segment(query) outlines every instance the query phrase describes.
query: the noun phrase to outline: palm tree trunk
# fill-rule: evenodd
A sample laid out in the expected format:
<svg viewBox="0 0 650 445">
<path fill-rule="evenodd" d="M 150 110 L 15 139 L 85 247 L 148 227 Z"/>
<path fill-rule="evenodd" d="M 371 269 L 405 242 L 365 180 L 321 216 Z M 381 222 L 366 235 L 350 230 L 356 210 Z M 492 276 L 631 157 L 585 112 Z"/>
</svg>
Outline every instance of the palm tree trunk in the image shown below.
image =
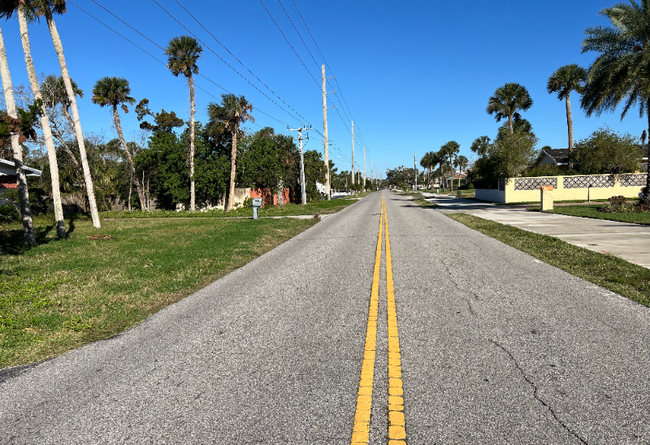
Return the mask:
<svg viewBox="0 0 650 445">
<path fill-rule="evenodd" d="M 568 132 L 568 139 L 569 161 L 569 169 L 573 169 L 573 164 L 571 156 L 573 149 L 573 126 L 572 117 L 570 95 L 570 91 L 566 98 L 566 109 Z"/>
<path fill-rule="evenodd" d="M 47 114 L 43 112 L 40 118 L 45 140 L 49 163 L 52 186 L 52 194 L 56 228 L 58 237 L 62 239 L 66 238 L 65 224 L 60 193 L 59 172 L 58 165 L 52 132 Z M 42 99 L 42 95 L 40 89 L 31 53 L 27 22 L 22 4 L 18 8 L 18 14 L 22 44 L 25 56 L 25 62 L 31 87 L 36 100 Z"/>
<path fill-rule="evenodd" d="M 190 130 L 190 151 L 189 155 L 190 173 L 190 211 L 196 211 L 195 200 L 195 190 L 194 167 L 195 143 L 195 95 L 193 77 L 189 75 L 188 79 L 190 94 L 191 109 Z"/>
<path fill-rule="evenodd" d="M 508 115 L 508 119 L 510 135 L 514 133 L 513 122 L 512 115 Z"/>
<path fill-rule="evenodd" d="M 230 211 L 233 209 L 235 184 L 236 168 L 237 142 L 237 130 L 235 129 L 232 133 L 232 139 L 231 162 L 231 168 L 229 189 L 229 193 L 226 211 Z"/>
<path fill-rule="evenodd" d="M 36 244 L 30 207 L 27 182 L 23 164 L 22 150 L 19 141 L 19 135 L 14 132 L 11 136 L 11 142 L 17 178 L 20 210 L 23 224 L 24 240 L 25 244 L 32 245 Z M 4 42 L 1 29 L 0 30 L 0 75 L 2 82 L 5 98 L 7 113 L 11 118 L 17 118 L 17 113 L 13 89 Z"/>
<path fill-rule="evenodd" d="M 135 184 L 140 204 L 141 211 L 145 211 L 145 201 L 143 192 L 139 181 L 136 176 L 135 166 L 130 152 L 127 144 L 124 138 L 118 111 L 116 105 L 113 109 L 113 117 L 117 132 L 124 151 L 126 156 L 129 167 L 131 172 L 130 176 Z"/>
<path fill-rule="evenodd" d="M 72 86 L 63 51 L 61 40 L 53 18 L 50 15 L 47 19 L 48 28 L 57 54 L 66 90 L 71 104 L 72 113 L 74 120 L 74 131 L 79 147 L 80 155 L 86 186 L 92 221 L 95 228 L 100 228 L 101 224 L 98 213 L 94 191 L 93 182 L 87 158 L 83 134 L 80 122 L 78 110 L 75 95 Z"/>
</svg>

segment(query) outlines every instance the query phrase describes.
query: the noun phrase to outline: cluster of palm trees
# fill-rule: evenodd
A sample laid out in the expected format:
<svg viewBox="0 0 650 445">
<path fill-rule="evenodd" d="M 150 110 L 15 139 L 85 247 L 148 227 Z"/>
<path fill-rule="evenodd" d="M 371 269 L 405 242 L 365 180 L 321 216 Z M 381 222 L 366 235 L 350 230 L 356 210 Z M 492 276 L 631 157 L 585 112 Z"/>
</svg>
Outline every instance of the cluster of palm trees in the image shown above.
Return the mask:
<svg viewBox="0 0 650 445">
<path fill-rule="evenodd" d="M 79 148 L 82 167 L 84 174 L 93 225 L 99 229 L 100 223 L 93 188 L 75 96 L 63 52 L 63 48 L 54 19 L 54 14 L 66 13 L 66 0 L 1 0 L 0 5 L 0 16 L 8 19 L 17 13 L 19 21 L 22 45 L 31 88 L 36 102 L 42 101 L 42 96 L 32 58 L 27 23 L 45 18 L 58 59 L 73 119 L 75 134 Z M 16 165 L 20 206 L 24 232 L 25 244 L 35 245 L 35 238 L 32 220 L 26 179 L 22 163 L 22 150 L 19 141 L 20 134 L 14 133 L 11 135 L 13 159 Z M 62 206 L 59 190 L 59 179 L 55 148 L 50 125 L 46 113 L 41 113 L 40 119 L 46 143 L 52 181 L 55 222 L 58 236 L 62 238 L 66 237 Z M 3 36 L 0 28 L 0 69 L 8 116 L 14 119 L 18 116 Z"/>
<path fill-rule="evenodd" d="M 438 152 L 431 151 L 426 153 L 421 159 L 420 164 L 423 168 L 428 170 L 428 174 L 430 187 L 433 181 L 434 169 L 436 169 L 441 180 L 446 180 L 446 174 L 450 174 L 452 178 L 449 184 L 453 193 L 453 176 L 455 175 L 455 168 L 459 168 L 461 174 L 467 168 L 469 160 L 464 156 L 459 154 L 460 150 L 460 144 L 455 141 L 449 141 L 442 146 Z M 457 183 L 460 188 L 460 176 Z"/>
<path fill-rule="evenodd" d="M 52 107 L 58 103 L 62 104 L 78 145 L 80 162 L 83 171 L 92 221 L 96 228 L 101 227 L 77 104 L 76 97 L 81 92 L 70 77 L 63 52 L 63 48 L 53 15 L 66 13 L 66 0 L 0 0 L 0 17 L 11 18 L 15 13 L 18 17 L 26 65 L 35 105 Z M 187 79 L 190 93 L 191 111 L 190 115 L 188 161 L 190 173 L 190 210 L 196 210 L 194 175 L 195 131 L 195 96 L 193 75 L 199 74 L 197 62 L 203 50 L 196 40 L 188 36 L 181 36 L 172 38 L 164 53 L 168 56 L 168 67 L 175 76 L 184 75 Z M 112 117 L 130 172 L 131 180 L 135 185 L 142 209 L 144 209 L 144 194 L 141 184 L 135 177 L 135 168 L 132 154 L 123 135 L 118 108 L 128 113 L 128 106 L 135 103 L 127 80 L 119 77 L 104 77 L 95 84 L 92 93 L 92 102 L 111 109 Z M 213 128 L 230 133 L 232 144 L 232 172 L 227 210 L 232 210 L 233 204 L 237 143 L 241 124 L 251 119 L 252 105 L 242 96 L 224 94 L 221 104 L 211 103 L 208 108 L 209 116 Z M 39 20 L 45 18 L 60 65 L 61 77 L 49 76 L 43 85 L 39 85 L 30 46 L 28 24 Z M 47 151 L 52 185 L 52 195 L 57 235 L 64 240 L 66 234 L 60 192 L 59 172 L 53 133 L 47 113 L 43 109 L 39 116 Z M 15 131 L 11 136 L 12 154 L 16 165 L 20 206 L 26 244 L 35 245 L 35 239 L 20 140 L 26 136 Z M 2 32 L 0 27 L 0 70 L 8 117 L 18 122 L 18 115 Z M 42 88 L 48 88 L 48 94 L 44 101 Z"/>
<path fill-rule="evenodd" d="M 197 40 L 189 36 L 178 36 L 171 39 L 165 50 L 168 60 L 167 67 L 175 77 L 182 75 L 187 79 L 189 88 L 190 102 L 190 119 L 188 127 L 189 139 L 188 158 L 190 185 L 190 211 L 196 211 L 195 174 L 195 89 L 193 76 L 199 73 L 198 60 L 201 56 L 202 49 Z M 249 120 L 255 122 L 251 114 L 253 107 L 244 97 L 229 93 L 222 95 L 222 104 L 210 103 L 208 107 L 209 127 L 213 131 L 230 133 L 231 140 L 231 168 L 230 183 L 226 211 L 232 210 L 233 206 L 236 170 L 237 143 L 241 132 L 240 128 L 241 124 Z M 128 113 L 127 104 L 134 105 L 135 99 L 130 96 L 131 90 L 127 79 L 115 77 L 106 77 L 98 80 L 93 89 L 92 102 L 101 106 L 109 106 L 112 111 L 113 121 L 129 167 L 131 181 L 135 184 L 142 210 L 146 209 L 143 187 L 135 176 L 135 166 L 133 158 L 122 132 L 118 108 L 122 108 L 123 112 Z"/>
<path fill-rule="evenodd" d="M 627 3 L 620 3 L 600 11 L 600 15 L 610 19 L 611 26 L 599 26 L 587 28 L 582 45 L 582 53 L 593 52 L 598 54 L 591 67 L 587 70 L 575 64 L 566 65 L 556 70 L 548 79 L 547 90 L 549 94 L 556 93 L 559 100 L 565 100 L 568 135 L 568 147 L 570 154 L 574 147 L 573 127 L 571 107 L 571 92 L 575 91 L 582 95 L 580 105 L 588 117 L 608 111 L 614 111 L 619 105 L 623 105 L 621 120 L 632 107 L 638 106 L 640 117 L 646 115 L 648 122 L 648 133 L 644 129 L 642 141 L 650 131 L 650 44 L 650 0 L 631 0 Z M 488 102 L 487 112 L 494 115 L 497 121 L 507 118 L 510 132 L 514 131 L 514 124 L 521 118 L 519 111 L 525 111 L 532 106 L 532 100 L 524 87 L 518 84 L 510 83 L 498 88 Z M 490 141 L 484 136 L 474 141 L 471 148 L 480 155 L 484 155 Z M 641 198 L 646 204 L 650 204 L 650 173 Z M 650 143 L 646 148 L 650 157 Z"/>
</svg>

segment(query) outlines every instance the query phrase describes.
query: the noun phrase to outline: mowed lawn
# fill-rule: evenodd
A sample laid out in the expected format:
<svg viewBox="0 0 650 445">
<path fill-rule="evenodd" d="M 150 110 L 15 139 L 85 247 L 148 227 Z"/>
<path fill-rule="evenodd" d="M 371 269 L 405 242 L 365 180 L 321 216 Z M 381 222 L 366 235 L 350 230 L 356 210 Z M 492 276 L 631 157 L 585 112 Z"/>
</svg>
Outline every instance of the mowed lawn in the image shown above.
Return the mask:
<svg viewBox="0 0 650 445">
<path fill-rule="evenodd" d="M 87 343 L 109 337 L 136 325 L 160 309 L 177 301 L 257 257 L 317 223 L 318 219 L 243 219 L 198 218 L 194 219 L 128 219 L 104 221 L 101 229 L 95 229 L 89 221 L 73 221 L 68 241 L 57 240 L 50 224 L 37 226 L 39 245 L 28 250 L 22 246 L 20 226 L 14 225 L 0 230 L 2 253 L 0 257 L 0 368 L 30 363 L 52 357 Z M 114 239 L 90 240 L 92 235 L 108 235 Z"/>
</svg>

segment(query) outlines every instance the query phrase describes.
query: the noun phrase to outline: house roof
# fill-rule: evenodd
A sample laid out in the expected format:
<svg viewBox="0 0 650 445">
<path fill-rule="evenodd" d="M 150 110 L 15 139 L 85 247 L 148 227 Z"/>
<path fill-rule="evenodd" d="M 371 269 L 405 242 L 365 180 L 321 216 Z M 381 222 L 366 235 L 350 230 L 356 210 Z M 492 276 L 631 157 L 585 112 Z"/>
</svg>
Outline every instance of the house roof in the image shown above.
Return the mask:
<svg viewBox="0 0 650 445">
<path fill-rule="evenodd" d="M 569 152 L 568 148 L 564 149 L 555 149 L 547 148 L 542 150 L 545 153 L 555 161 L 559 165 L 568 165 L 569 160 L 568 156 Z"/>
<path fill-rule="evenodd" d="M 5 159 L 0 159 L 0 176 L 15 176 L 15 165 L 14 161 L 10 161 Z M 30 176 L 41 177 L 42 171 L 23 165 L 27 177 Z"/>
</svg>

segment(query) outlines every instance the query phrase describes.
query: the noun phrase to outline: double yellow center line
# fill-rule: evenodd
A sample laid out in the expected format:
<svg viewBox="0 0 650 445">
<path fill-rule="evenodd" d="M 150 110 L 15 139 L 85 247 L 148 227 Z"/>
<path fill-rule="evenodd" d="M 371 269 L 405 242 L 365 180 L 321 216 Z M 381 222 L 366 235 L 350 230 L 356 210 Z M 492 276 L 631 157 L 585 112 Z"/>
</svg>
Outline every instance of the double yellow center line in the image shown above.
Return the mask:
<svg viewBox="0 0 650 445">
<path fill-rule="evenodd" d="M 385 201 L 382 198 L 379 229 L 367 327 L 364 354 L 359 386 L 353 431 L 351 441 L 352 445 L 368 444 L 369 437 L 377 337 L 377 324 L 382 245 L 382 237 L 385 232 L 386 252 L 387 324 L 388 328 L 388 445 L 401 445 L 406 444 L 406 436 L 404 412 L 403 389 L 401 374 L 401 361 L 392 268 L 392 262 Z"/>
</svg>

